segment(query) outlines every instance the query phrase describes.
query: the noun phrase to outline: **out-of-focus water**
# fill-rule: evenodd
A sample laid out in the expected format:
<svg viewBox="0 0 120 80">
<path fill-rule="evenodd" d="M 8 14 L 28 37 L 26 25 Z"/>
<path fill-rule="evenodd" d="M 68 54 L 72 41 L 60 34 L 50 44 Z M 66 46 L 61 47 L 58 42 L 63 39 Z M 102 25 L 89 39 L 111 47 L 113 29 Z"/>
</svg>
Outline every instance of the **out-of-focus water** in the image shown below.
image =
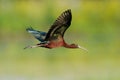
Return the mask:
<svg viewBox="0 0 120 80">
<path fill-rule="evenodd" d="M 59 79 L 66 80 L 73 80 L 75 79 L 80 80 L 78 79 L 87 80 L 91 79 L 94 80 L 104 80 L 113 79 L 117 80 L 120 79 L 119 75 L 120 71 L 119 66 L 120 68 L 119 59 L 119 53 L 115 53 L 113 52 L 105 49 L 112 49 L 112 47 L 106 46 L 108 45 L 102 47 L 98 45 L 99 46 L 94 47 L 88 44 L 87 46 L 88 52 L 83 51 L 85 50 L 75 49 L 68 49 L 64 48 L 48 49 L 40 48 L 28 49 L 24 50 L 23 48 L 27 45 L 22 43 L 25 43 L 19 39 L 17 42 L 11 43 L 0 43 L 2 44 L 0 47 L 1 51 L 0 56 L 0 80 L 43 80 L 54 80 Z M 116 49 L 117 51 L 114 52 L 116 52 L 120 51 Z"/>
</svg>

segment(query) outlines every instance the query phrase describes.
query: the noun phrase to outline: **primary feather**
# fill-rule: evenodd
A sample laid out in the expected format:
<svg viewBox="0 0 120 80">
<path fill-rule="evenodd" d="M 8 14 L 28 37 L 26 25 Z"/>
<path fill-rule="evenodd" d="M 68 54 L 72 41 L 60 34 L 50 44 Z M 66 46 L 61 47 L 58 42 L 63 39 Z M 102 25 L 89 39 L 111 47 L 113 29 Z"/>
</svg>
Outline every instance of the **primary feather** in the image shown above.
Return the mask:
<svg viewBox="0 0 120 80">
<path fill-rule="evenodd" d="M 69 9 L 65 11 L 58 17 L 49 30 L 45 38 L 45 41 L 48 41 L 56 38 L 57 39 L 60 34 L 63 38 L 64 34 L 64 33 L 70 25 L 71 23 L 72 17 L 71 10 Z"/>
</svg>

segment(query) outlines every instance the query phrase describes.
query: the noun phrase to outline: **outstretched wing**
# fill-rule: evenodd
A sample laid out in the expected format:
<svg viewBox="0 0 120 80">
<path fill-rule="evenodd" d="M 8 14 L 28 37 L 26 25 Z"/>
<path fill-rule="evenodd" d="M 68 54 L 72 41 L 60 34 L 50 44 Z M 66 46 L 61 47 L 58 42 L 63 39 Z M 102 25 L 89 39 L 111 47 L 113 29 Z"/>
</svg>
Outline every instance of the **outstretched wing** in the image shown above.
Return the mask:
<svg viewBox="0 0 120 80">
<path fill-rule="evenodd" d="M 42 42 L 43 42 L 47 33 L 45 32 L 35 30 L 31 27 L 29 28 L 28 28 L 25 30 L 32 34 L 35 38 Z"/>
<path fill-rule="evenodd" d="M 69 9 L 65 11 L 64 11 L 57 19 L 53 24 L 49 30 L 46 36 L 45 41 L 49 41 L 48 40 L 59 38 L 58 37 L 60 34 L 63 38 L 65 32 L 70 25 L 71 23 L 72 17 L 71 10 Z"/>
</svg>

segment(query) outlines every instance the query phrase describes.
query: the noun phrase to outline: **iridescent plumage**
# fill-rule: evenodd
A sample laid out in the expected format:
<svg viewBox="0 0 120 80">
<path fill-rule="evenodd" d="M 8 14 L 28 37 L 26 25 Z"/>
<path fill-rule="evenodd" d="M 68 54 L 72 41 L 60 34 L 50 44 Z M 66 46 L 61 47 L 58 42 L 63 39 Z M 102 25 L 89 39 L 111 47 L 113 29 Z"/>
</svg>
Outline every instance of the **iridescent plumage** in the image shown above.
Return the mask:
<svg viewBox="0 0 120 80">
<path fill-rule="evenodd" d="M 28 32 L 34 34 L 32 35 L 40 41 L 42 42 L 34 46 L 29 46 L 25 48 L 27 48 L 42 47 L 51 49 L 52 48 L 60 47 L 73 48 L 80 48 L 86 50 L 86 49 L 76 44 L 67 44 L 64 39 L 63 36 L 64 38 L 64 34 L 65 32 L 71 24 L 72 16 L 71 10 L 69 9 L 65 11 L 55 20 L 55 21 L 48 31 L 48 33 L 40 31 L 37 31 L 31 28 L 28 28 L 27 30 Z"/>
</svg>

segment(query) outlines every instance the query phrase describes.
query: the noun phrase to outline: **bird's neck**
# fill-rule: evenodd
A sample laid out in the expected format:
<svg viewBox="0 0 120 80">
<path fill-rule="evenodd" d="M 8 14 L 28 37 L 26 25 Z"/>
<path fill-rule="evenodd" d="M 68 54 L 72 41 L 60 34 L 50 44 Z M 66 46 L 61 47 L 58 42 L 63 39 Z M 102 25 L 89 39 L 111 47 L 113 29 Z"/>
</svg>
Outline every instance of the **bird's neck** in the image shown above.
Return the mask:
<svg viewBox="0 0 120 80">
<path fill-rule="evenodd" d="M 78 48 L 78 46 L 76 45 L 68 44 L 64 42 L 64 47 L 69 48 Z"/>
</svg>

